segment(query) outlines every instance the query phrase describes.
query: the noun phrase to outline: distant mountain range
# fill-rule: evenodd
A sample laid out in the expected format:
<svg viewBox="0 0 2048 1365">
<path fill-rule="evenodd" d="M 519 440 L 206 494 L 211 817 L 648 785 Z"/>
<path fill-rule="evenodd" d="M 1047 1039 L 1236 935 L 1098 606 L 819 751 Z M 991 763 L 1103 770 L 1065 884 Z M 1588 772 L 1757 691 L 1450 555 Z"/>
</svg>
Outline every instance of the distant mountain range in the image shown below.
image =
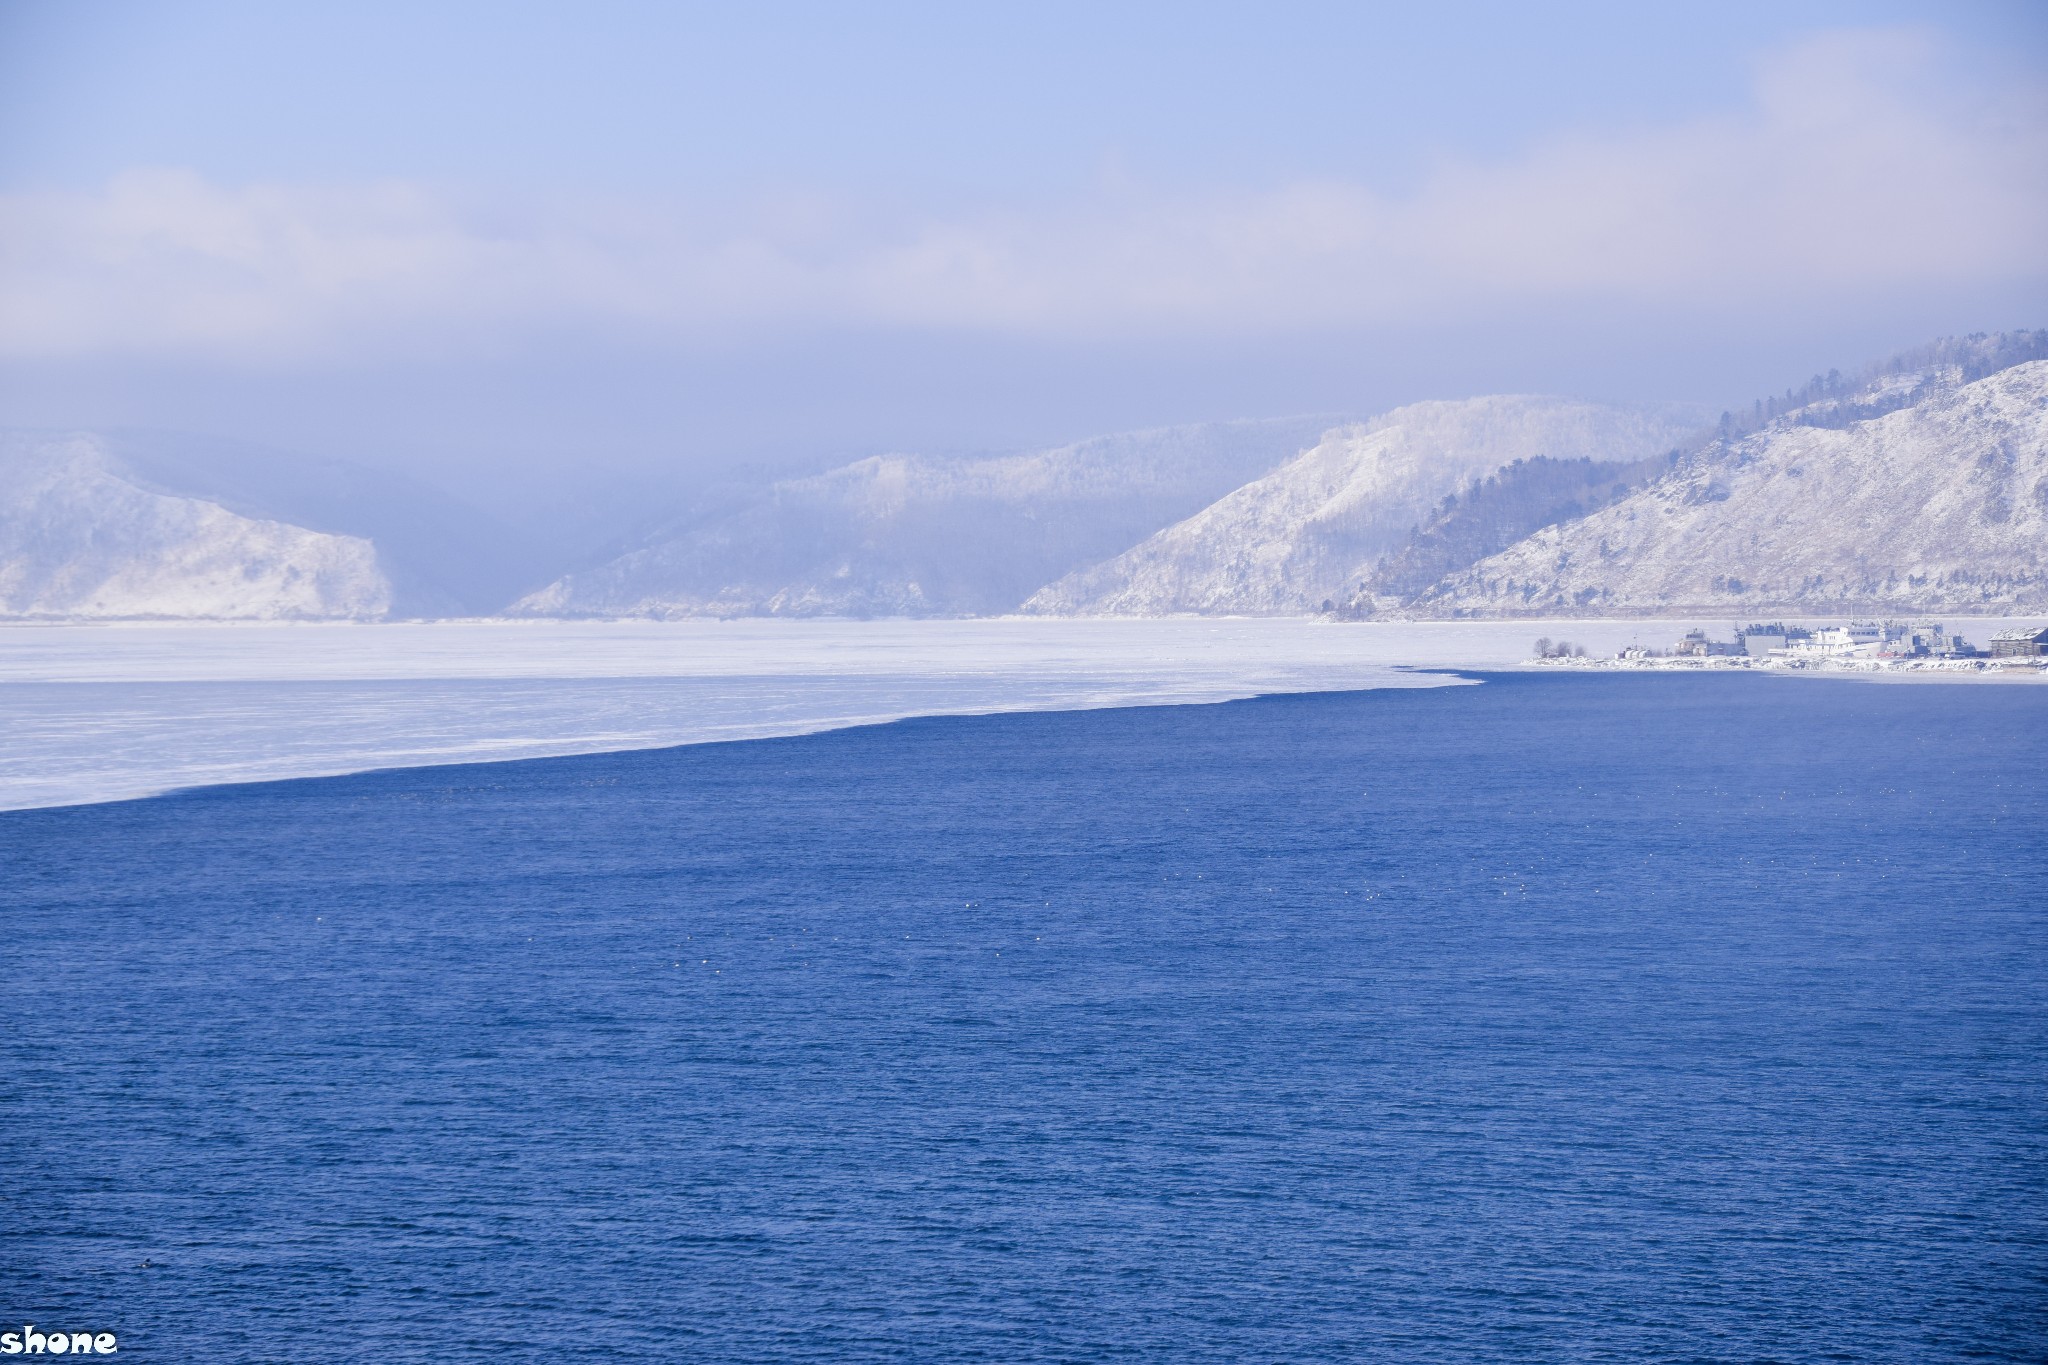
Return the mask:
<svg viewBox="0 0 2048 1365">
<path fill-rule="evenodd" d="M 1587 614 L 1870 614 L 1967 611 L 2015 614 L 2048 610 L 2048 361 L 2036 359 L 1973 381 L 1928 384 L 1910 406 L 1836 427 L 1801 422 L 1802 411 L 1751 435 L 1717 441 L 1686 456 L 1667 475 L 1584 517 L 1550 525 L 1419 592 L 1406 605 L 1429 614 L 1485 616 Z M 1375 605 L 1354 597 L 1348 604 L 1364 615 Z"/>
<path fill-rule="evenodd" d="M 393 588 L 369 539 L 319 532 L 281 521 L 240 515 L 212 500 L 157 491 L 89 436 L 39 437 L 16 434 L 0 440 L 0 615 L 19 618 L 373 619 L 389 613 Z"/>
<path fill-rule="evenodd" d="M 0 617 L 346 617 L 494 613 L 535 616 L 1326 614 L 1349 619 L 1584 615 L 2048 612 L 2048 332 L 2016 332 L 1939 341 L 1847 377 L 1834 373 L 1718 421 L 1551 397 L 1501 396 L 1414 404 L 1359 423 L 1310 418 L 1206 424 L 1108 436 L 1026 454 L 960 459 L 888 455 L 721 496 L 717 505 L 658 525 L 599 561 L 558 577 L 548 561 L 567 557 L 424 485 L 330 461 L 296 461 L 214 442 L 159 436 L 13 433 L 0 438 Z"/>
<path fill-rule="evenodd" d="M 1063 615 L 1304 614 L 1328 609 L 1395 552 L 1444 499 L 1501 469 L 1537 459 L 1591 459 L 1603 469 L 1630 467 L 1683 439 L 1688 425 L 1633 410 L 1545 397 L 1508 396 L 1413 404 L 1367 422 L 1331 429 L 1309 450 L 1106 561 L 1069 574 L 1029 597 L 1024 611 Z"/>
<path fill-rule="evenodd" d="M 158 432 L 119 430 L 94 439 L 134 479 L 154 489 L 212 501 L 241 516 L 292 523 L 325 533 L 361 537 L 375 544 L 380 568 L 391 581 L 393 615 L 413 617 L 491 614 L 533 582 L 542 547 L 460 499 L 414 478 L 340 461 L 284 454 L 258 446 Z"/>
<path fill-rule="evenodd" d="M 0 617 L 307 619 L 490 614 L 533 581 L 533 544 L 450 495 L 400 475 L 207 438 L 127 430 L 102 433 L 0 432 Z"/>
<path fill-rule="evenodd" d="M 512 605 L 516 615 L 982 615 L 1012 612 L 1043 584 L 1115 554 L 1158 528 L 1189 515 L 1313 442 L 1328 419 L 1285 419 L 1207 424 L 1114 435 L 1022 455 L 947 461 L 899 455 L 868 458 L 812 477 L 779 482 L 733 509 L 659 529 L 643 545 L 598 568 L 565 577 Z"/>
</svg>

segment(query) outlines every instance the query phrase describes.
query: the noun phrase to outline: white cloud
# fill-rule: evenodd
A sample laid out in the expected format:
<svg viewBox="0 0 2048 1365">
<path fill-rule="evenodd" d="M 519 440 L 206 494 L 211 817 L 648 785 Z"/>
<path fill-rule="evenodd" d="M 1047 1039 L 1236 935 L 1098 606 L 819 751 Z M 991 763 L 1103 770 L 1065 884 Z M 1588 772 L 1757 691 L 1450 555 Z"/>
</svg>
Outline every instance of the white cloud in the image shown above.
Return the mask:
<svg viewBox="0 0 2048 1365">
<path fill-rule="evenodd" d="M 134 171 L 95 194 L 27 193 L 0 200 L 0 353 L 18 357 L 137 352 L 299 357 L 379 348 L 485 344 L 536 328 L 597 323 L 696 336 L 725 330 L 882 324 L 1084 336 L 1245 332 L 1479 316 L 1504 305 L 1610 299 L 1688 310 L 1806 308 L 1873 292 L 2042 281 L 2048 268 L 2048 103 L 2040 89 L 1958 81 L 1932 40 L 1908 31 L 1829 34 L 1761 63 L 1749 108 L 1680 125 L 1553 138 L 1511 162 L 1445 164 L 1405 198 L 1329 180 L 1252 193 L 1173 195 L 1122 189 L 1082 202 L 935 219 L 822 202 L 686 213 L 664 205 L 561 206 L 488 215 L 422 186 L 215 186 L 186 171 Z"/>
</svg>

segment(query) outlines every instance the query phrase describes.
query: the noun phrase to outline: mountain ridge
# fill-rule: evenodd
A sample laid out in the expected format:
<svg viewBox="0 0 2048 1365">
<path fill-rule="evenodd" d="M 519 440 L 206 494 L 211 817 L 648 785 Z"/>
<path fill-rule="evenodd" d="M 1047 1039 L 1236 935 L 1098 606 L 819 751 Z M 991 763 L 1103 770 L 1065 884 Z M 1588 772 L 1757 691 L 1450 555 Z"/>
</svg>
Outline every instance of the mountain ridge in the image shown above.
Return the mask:
<svg viewBox="0 0 2048 1365">
<path fill-rule="evenodd" d="M 895 453 L 853 460 L 807 476 L 702 489 L 683 514 L 653 519 L 675 490 L 621 502 L 609 524 L 649 527 L 628 534 L 580 521 L 573 537 L 512 528 L 406 476 L 170 433 L 0 432 L 0 616 L 41 618 L 378 618 L 391 615 L 646 616 L 1324 615 L 1362 619 L 1688 614 L 2005 613 L 2048 608 L 2048 330 L 1941 338 L 1844 376 L 1836 371 L 1707 423 L 1662 411 L 1533 394 L 1413 403 L 1359 422 L 1309 417 L 1196 424 L 1106 435 L 1034 451 L 944 458 Z"/>
<path fill-rule="evenodd" d="M 1644 458 L 1681 440 L 1691 426 L 1636 409 L 1541 395 L 1495 395 L 1417 403 L 1327 433 L 1315 447 L 1112 559 L 1050 584 L 1025 602 L 1026 611 L 1051 615 L 1312 614 L 1370 573 L 1379 559 L 1402 543 L 1439 500 L 1521 458 L 1590 452 L 1624 462 Z"/>
<path fill-rule="evenodd" d="M 320 532 L 276 520 L 245 517 L 205 499 L 158 492 L 135 480 L 98 440 L 86 434 L 48 435 L 0 435 L 0 616 L 22 619 L 378 619 L 391 609 L 391 586 L 368 539 Z"/>
<path fill-rule="evenodd" d="M 1280 462 L 1314 440 L 1329 419 L 1307 417 L 1200 424 L 1113 434 L 1033 452 L 948 460 L 901 454 L 873 456 L 803 478 L 781 481 L 738 509 L 655 535 L 648 544 L 596 568 L 569 575 L 512 605 L 509 615 L 783 615 L 992 615 L 1014 610 L 1032 591 L 1078 565 L 1101 559 Z"/>
<path fill-rule="evenodd" d="M 1695 613 L 1732 614 L 2013 613 L 2048 610 L 2048 360 L 2033 360 L 1966 382 L 1957 374 L 1922 388 L 1915 402 L 1837 426 L 1798 421 L 1796 412 L 1750 435 L 1715 442 L 1645 489 L 1572 523 L 1547 528 L 1422 593 L 1409 605 L 1423 615 L 1486 616 Z"/>
</svg>

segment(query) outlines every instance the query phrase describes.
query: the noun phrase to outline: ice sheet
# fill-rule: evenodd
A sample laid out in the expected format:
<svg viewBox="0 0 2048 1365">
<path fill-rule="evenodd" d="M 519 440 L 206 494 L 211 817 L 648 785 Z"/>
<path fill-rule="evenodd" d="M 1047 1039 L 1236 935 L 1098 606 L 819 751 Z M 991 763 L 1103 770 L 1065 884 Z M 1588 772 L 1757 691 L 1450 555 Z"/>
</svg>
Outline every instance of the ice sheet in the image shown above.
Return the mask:
<svg viewBox="0 0 2048 1365">
<path fill-rule="evenodd" d="M 1451 684 L 1453 679 L 1412 669 L 1509 666 L 1527 657 L 1538 633 L 1608 651 L 1634 640 L 1667 644 L 1696 622 L 1339 624 L 1305 620 L 1003 620 L 955 621 L 452 622 L 373 624 L 0 625 L 0 810 L 126 799 L 190 786 L 794 734 L 908 716 L 1218 701 L 1267 693 Z"/>
</svg>

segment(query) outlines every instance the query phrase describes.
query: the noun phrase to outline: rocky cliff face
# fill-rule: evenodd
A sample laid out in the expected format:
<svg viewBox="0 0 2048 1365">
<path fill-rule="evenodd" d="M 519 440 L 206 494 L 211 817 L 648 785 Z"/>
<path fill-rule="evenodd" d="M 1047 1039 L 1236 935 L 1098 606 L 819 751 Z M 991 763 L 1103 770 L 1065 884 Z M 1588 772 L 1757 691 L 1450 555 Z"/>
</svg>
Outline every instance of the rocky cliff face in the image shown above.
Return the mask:
<svg viewBox="0 0 2048 1365">
<path fill-rule="evenodd" d="M 369 541 L 236 514 L 214 502 L 153 491 L 131 480 L 98 442 L 86 436 L 16 436 L 0 437 L 0 616 L 22 618 L 368 619 L 385 615 L 392 591 Z"/>
<path fill-rule="evenodd" d="M 1892 389 L 1910 389 L 1913 405 L 1838 426 L 1809 425 L 1797 411 L 1752 434 L 1710 444 L 1655 483 L 1581 520 L 1548 528 L 1446 580 L 1411 603 L 1419 615 L 1888 613 L 1971 611 L 2015 613 L 2048 611 L 2048 361 L 2031 361 L 1970 382 L 1958 368 L 1888 379 Z"/>
<path fill-rule="evenodd" d="M 1109 436 L 1032 454 L 952 461 L 893 455 L 862 460 L 811 478 L 787 481 L 723 515 L 665 529 L 644 546 L 592 570 L 569 575 L 514 604 L 514 615 L 972 615 L 1011 612 L 1033 591 L 1070 570 L 1117 552 L 1311 445 L 1325 423 L 1313 418 L 1212 424 Z"/>
<path fill-rule="evenodd" d="M 1112 559 L 1067 576 L 1028 599 L 1026 610 L 1051 614 L 1112 615 L 1309 613 L 1356 594 L 1383 558 L 1403 545 L 1446 498 L 1518 460 L 1590 460 L 1605 464 L 1639 460 L 1668 449 L 1683 436 L 1687 424 L 1638 411 L 1547 397 L 1497 396 L 1460 401 L 1420 403 L 1327 434 L 1313 449 Z"/>
</svg>

